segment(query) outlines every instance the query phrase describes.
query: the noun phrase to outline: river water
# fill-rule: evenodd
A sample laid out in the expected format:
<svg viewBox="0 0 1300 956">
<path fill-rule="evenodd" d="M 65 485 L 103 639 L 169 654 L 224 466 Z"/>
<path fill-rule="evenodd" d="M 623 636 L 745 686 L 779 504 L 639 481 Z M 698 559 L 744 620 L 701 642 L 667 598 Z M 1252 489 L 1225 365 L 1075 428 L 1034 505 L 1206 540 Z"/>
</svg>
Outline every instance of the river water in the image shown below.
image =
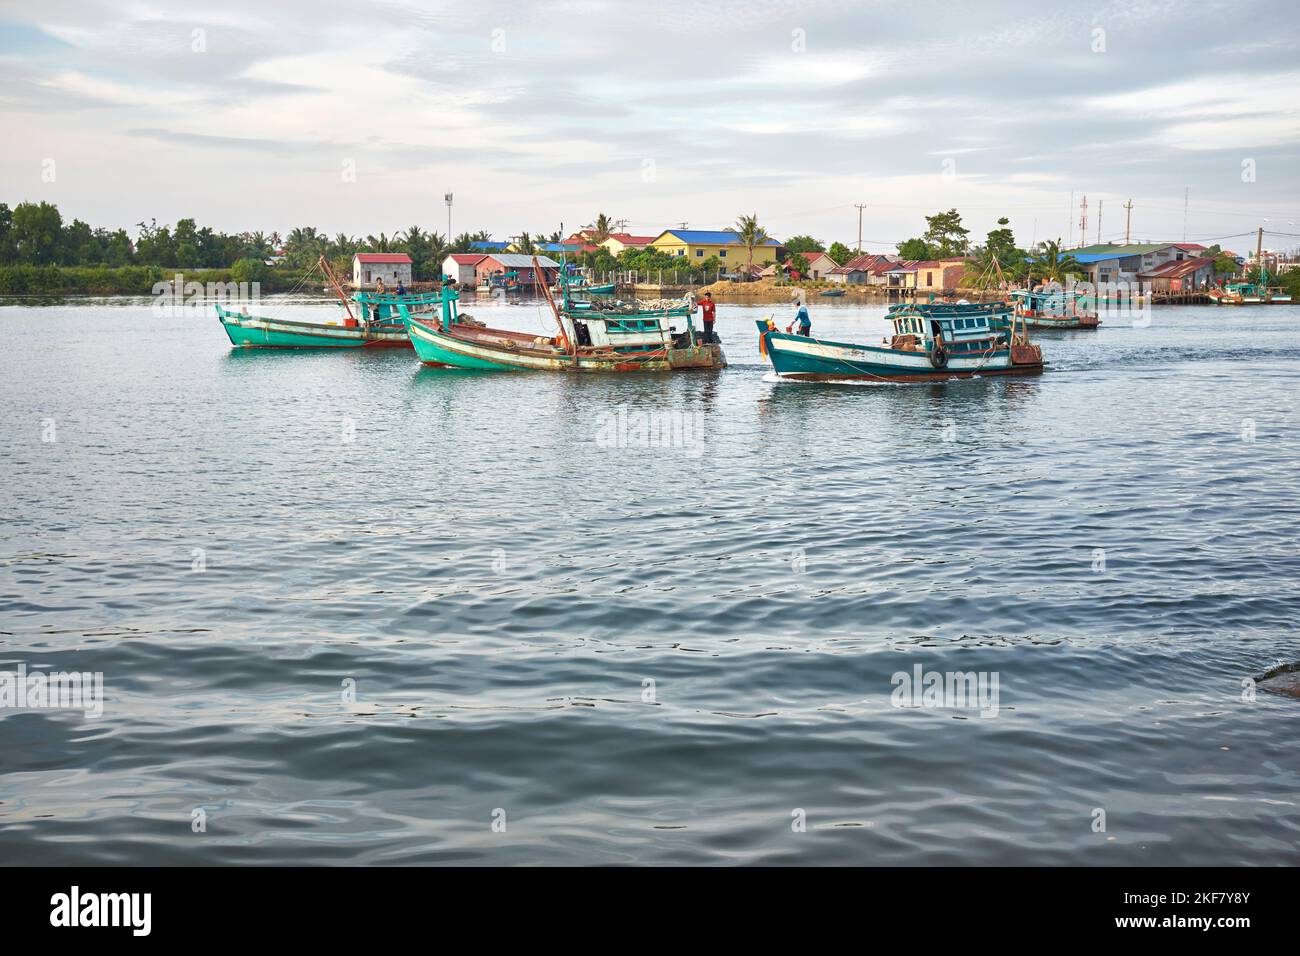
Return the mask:
<svg viewBox="0 0 1300 956">
<path fill-rule="evenodd" d="M 891 386 L 776 382 L 757 354 L 753 320 L 788 307 L 720 305 L 727 370 L 666 376 L 580 377 L 425 370 L 410 353 L 233 353 L 210 309 L 158 315 L 139 299 L 0 308 L 6 342 L 0 397 L 0 669 L 102 673 L 103 714 L 48 708 L 0 709 L 0 863 L 908 864 L 1275 864 L 1300 862 L 1300 701 L 1251 689 L 1250 679 L 1299 656 L 1300 354 L 1295 309 L 1157 308 L 1150 326 L 1039 334 L 1051 370 L 1037 378 Z M 870 342 L 885 332 L 880 308 L 814 304 L 814 335 Z M 472 306 L 490 324 L 546 331 L 540 307 Z M 979 674 L 983 698 L 921 694 L 929 675 Z M 325 317 L 328 304 L 272 299 L 262 310 Z"/>
</svg>

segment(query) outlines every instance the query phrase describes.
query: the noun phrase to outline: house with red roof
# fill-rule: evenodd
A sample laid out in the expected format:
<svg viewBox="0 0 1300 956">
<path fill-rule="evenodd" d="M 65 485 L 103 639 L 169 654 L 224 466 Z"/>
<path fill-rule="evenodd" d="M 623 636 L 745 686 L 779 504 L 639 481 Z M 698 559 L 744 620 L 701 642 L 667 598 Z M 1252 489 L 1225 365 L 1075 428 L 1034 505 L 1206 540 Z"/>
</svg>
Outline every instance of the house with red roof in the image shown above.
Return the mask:
<svg viewBox="0 0 1300 956">
<path fill-rule="evenodd" d="M 832 269 L 838 268 L 835 262 L 826 252 L 803 252 L 794 254 L 802 256 L 808 262 L 808 271 L 800 275 L 801 279 L 818 280 L 825 280 Z M 776 275 L 779 270 L 785 271 L 788 267 L 791 260 L 787 259 L 785 263 L 773 263 L 764 268 L 760 274 L 763 277 L 770 277 Z"/>
<path fill-rule="evenodd" d="M 472 288 L 476 285 L 476 266 L 489 256 L 478 252 L 470 254 L 452 254 L 447 256 L 442 263 L 442 275 L 451 277 L 462 286 Z"/>
<path fill-rule="evenodd" d="M 880 254 L 861 254 L 830 270 L 825 278 L 832 282 L 856 285 L 860 284 L 883 285 L 889 284 L 886 275 L 888 270 L 899 263 L 899 259 L 895 256 Z"/>
<path fill-rule="evenodd" d="M 617 256 L 626 249 L 631 249 L 635 251 L 644 251 L 658 236 L 638 236 L 625 233 L 611 233 L 608 238 L 598 245 L 606 249 L 613 255 Z"/>
<path fill-rule="evenodd" d="M 413 262 L 407 253 L 356 253 L 353 260 L 353 274 L 352 287 L 359 289 L 374 288 L 378 280 L 382 279 L 386 287 L 391 288 L 396 286 L 399 282 L 407 286 L 411 285 Z"/>
</svg>

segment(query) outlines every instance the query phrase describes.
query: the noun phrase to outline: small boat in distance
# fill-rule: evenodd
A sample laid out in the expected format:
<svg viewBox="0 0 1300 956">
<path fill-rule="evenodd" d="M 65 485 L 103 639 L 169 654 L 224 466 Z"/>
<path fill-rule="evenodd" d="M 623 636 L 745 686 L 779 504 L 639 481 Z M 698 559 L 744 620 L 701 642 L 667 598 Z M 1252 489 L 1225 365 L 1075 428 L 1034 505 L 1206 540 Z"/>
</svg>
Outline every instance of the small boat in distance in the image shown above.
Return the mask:
<svg viewBox="0 0 1300 956">
<path fill-rule="evenodd" d="M 386 295 L 375 293 L 355 293 L 352 298 L 361 314 L 359 319 L 323 255 L 315 267 L 323 270 L 343 305 L 346 315 L 338 321 L 319 323 L 248 314 L 247 308 L 236 311 L 216 305 L 218 317 L 233 346 L 241 348 L 286 348 L 307 349 L 338 348 L 410 348 L 411 344 L 405 325 L 395 308 L 398 301 L 408 310 L 432 310 L 439 300 L 436 295 Z"/>
<path fill-rule="evenodd" d="M 1011 293 L 1016 316 L 1022 319 L 1028 328 L 1041 329 L 1090 329 L 1098 327 L 1101 322 L 1096 312 L 1087 308 L 1085 294 L 1075 290 L 1058 289 L 1043 291 L 1016 290 Z"/>
<path fill-rule="evenodd" d="M 756 322 L 760 335 L 760 352 L 770 358 L 778 375 L 793 379 L 818 380 L 861 380 L 881 382 L 931 381 L 991 375 L 1019 375 L 1040 373 L 1044 366 L 1040 348 L 1030 343 L 1024 322 L 1007 303 L 969 304 L 932 303 L 893 306 L 887 315 L 895 332 L 880 345 L 835 342 L 778 331 L 769 320 Z"/>
<path fill-rule="evenodd" d="M 645 307 L 634 304 L 571 301 L 566 290 L 565 309 L 558 308 L 545 283 L 541 287 L 558 325 L 555 337 L 491 328 L 466 322 L 456 311 L 457 292 L 449 286 L 444 287 L 440 317 L 425 317 L 403 314 L 411 342 L 421 362 L 464 369 L 628 372 L 723 368 L 727 362 L 719 344 L 704 342 L 691 324 L 692 308 L 688 303 Z M 683 331 L 675 332 L 671 324 L 675 318 L 683 319 Z"/>
</svg>

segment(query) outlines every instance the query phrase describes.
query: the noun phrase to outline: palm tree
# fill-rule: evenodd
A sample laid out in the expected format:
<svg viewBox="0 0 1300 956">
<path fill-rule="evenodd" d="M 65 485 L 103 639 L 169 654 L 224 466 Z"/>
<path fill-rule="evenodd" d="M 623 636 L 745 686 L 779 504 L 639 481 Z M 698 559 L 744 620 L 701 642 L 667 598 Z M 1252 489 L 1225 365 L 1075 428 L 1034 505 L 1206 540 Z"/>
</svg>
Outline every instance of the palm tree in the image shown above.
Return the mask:
<svg viewBox="0 0 1300 956">
<path fill-rule="evenodd" d="M 372 234 L 366 236 L 365 243 L 371 251 L 384 253 L 393 252 L 396 241 L 395 237 L 390 237 L 385 233 L 381 232 L 377 237 Z"/>
<path fill-rule="evenodd" d="M 1002 285 L 1010 277 L 1011 265 L 1002 263 L 994 250 L 984 244 L 975 247 L 971 254 L 965 261 L 965 270 L 960 281 L 961 286 L 970 288 L 983 289 L 996 288 Z"/>
<path fill-rule="evenodd" d="M 758 224 L 756 214 L 747 216 L 743 215 L 737 220 L 737 234 L 740 241 L 748 250 L 748 264 L 752 269 L 754 248 L 764 244 L 768 238 L 766 231 Z"/>
<path fill-rule="evenodd" d="M 293 229 L 284 242 L 284 251 L 291 264 L 301 266 L 315 262 L 320 255 L 326 239 L 319 234 L 315 227 L 308 226 Z"/>
<path fill-rule="evenodd" d="M 1086 274 L 1083 266 L 1074 256 L 1061 250 L 1059 237 L 1057 241 L 1044 241 L 1032 265 L 1032 272 L 1049 281 L 1064 282 L 1068 274 Z"/>
<path fill-rule="evenodd" d="M 518 250 L 521 254 L 531 255 L 536 252 L 534 241 L 528 232 L 522 232 L 519 237 L 516 243 Z"/>
<path fill-rule="evenodd" d="M 600 213 L 596 218 L 594 225 L 588 228 L 593 228 L 593 234 L 591 238 L 592 243 L 597 245 L 609 238 L 611 231 L 611 221 L 606 214 Z"/>
</svg>

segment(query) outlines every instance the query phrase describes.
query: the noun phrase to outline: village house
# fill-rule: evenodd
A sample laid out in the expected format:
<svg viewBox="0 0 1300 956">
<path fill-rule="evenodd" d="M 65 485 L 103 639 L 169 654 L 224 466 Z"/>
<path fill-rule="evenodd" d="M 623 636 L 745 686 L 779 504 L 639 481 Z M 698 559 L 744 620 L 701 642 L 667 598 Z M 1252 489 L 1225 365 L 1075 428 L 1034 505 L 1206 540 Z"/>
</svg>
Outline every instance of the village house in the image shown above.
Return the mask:
<svg viewBox="0 0 1300 956">
<path fill-rule="evenodd" d="M 599 245 L 609 251 L 613 256 L 617 256 L 626 249 L 631 249 L 635 251 L 643 251 L 655 240 L 656 236 L 636 236 L 625 233 L 616 233 L 611 235 Z"/>
<path fill-rule="evenodd" d="M 890 288 L 915 288 L 917 279 L 917 260 L 897 262 L 891 265 L 882 273 L 885 278 L 885 285 Z"/>
<path fill-rule="evenodd" d="M 1097 284 L 1111 282 L 1136 282 L 1140 273 L 1147 273 L 1168 262 L 1197 258 L 1196 249 L 1183 248 L 1194 244 L 1162 243 L 1143 243 L 1139 244 L 1100 244 L 1069 250 L 1064 253 L 1074 257 L 1084 267 L 1086 279 Z"/>
<path fill-rule="evenodd" d="M 473 250 L 486 253 L 506 251 L 509 243 L 504 241 L 484 240 L 472 241 L 470 246 Z"/>
<path fill-rule="evenodd" d="M 886 271 L 899 262 L 898 257 L 884 254 L 861 254 L 830 270 L 826 277 L 830 282 L 854 285 L 868 284 L 873 285 L 887 285 Z"/>
<path fill-rule="evenodd" d="M 958 257 L 939 260 L 915 262 L 915 280 L 912 287 L 919 291 L 934 292 L 957 289 L 961 284 L 962 278 L 966 271 L 965 259 Z"/>
<path fill-rule="evenodd" d="M 390 289 L 401 283 L 409 287 L 412 281 L 412 259 L 405 253 L 356 253 L 353 259 L 353 270 L 352 287 L 359 289 L 374 289 L 378 279 L 382 279 L 386 287 Z"/>
<path fill-rule="evenodd" d="M 827 254 L 823 252 L 805 252 L 797 254 L 802 256 L 808 263 L 808 271 L 801 274 L 801 278 L 816 281 L 825 280 L 832 269 L 837 267 L 833 259 Z M 784 263 L 773 263 L 762 269 L 759 274 L 761 278 L 772 277 L 776 275 L 778 269 L 786 270 L 791 263 L 788 258 Z"/>
<path fill-rule="evenodd" d="M 494 253 L 485 256 L 474 265 L 476 286 L 516 288 L 524 291 L 535 292 L 539 290 L 539 282 L 534 269 L 532 255 L 509 253 Z M 556 282 L 560 265 L 549 257 L 538 255 L 537 260 L 542 272 L 541 281 L 549 287 Z"/>
<path fill-rule="evenodd" d="M 675 229 L 663 232 L 651 243 L 650 247 L 697 264 L 716 256 L 727 270 L 732 270 L 750 263 L 750 251 L 741 241 L 737 233 L 729 230 L 712 231 Z M 754 265 L 764 266 L 776 261 L 780 243 L 776 239 L 768 237 L 763 244 L 755 246 L 752 252 L 752 261 Z"/>
<path fill-rule="evenodd" d="M 488 256 L 479 252 L 468 254 L 453 254 L 446 257 L 442 265 L 442 273 L 444 277 L 451 277 L 461 286 L 473 288 L 477 283 L 476 265 Z"/>
<path fill-rule="evenodd" d="M 1171 261 L 1146 272 L 1140 273 L 1138 277 L 1141 282 L 1150 282 L 1152 291 L 1173 293 L 1193 291 L 1209 285 L 1216 277 L 1214 257 L 1205 257 Z"/>
</svg>

